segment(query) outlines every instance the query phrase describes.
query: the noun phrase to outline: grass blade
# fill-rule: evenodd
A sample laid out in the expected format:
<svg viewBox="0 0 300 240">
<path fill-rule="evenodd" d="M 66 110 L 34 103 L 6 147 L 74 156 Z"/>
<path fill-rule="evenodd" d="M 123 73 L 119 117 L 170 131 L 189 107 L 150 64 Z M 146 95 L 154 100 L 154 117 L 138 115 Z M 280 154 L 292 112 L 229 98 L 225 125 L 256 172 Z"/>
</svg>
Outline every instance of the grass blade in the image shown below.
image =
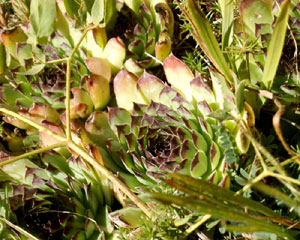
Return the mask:
<svg viewBox="0 0 300 240">
<path fill-rule="evenodd" d="M 232 0 L 219 0 L 219 4 L 221 8 L 222 20 L 222 50 L 225 50 L 226 47 L 229 46 L 232 41 L 233 32 L 233 28 L 234 12 L 233 13 L 234 5 L 234 1 Z"/>
<path fill-rule="evenodd" d="M 267 216 L 273 216 L 273 217 L 277 216 L 272 210 L 257 202 L 247 198 L 237 195 L 231 191 L 210 183 L 204 180 L 191 178 L 191 177 L 179 174 L 170 174 L 170 180 L 167 181 L 167 183 L 173 186 L 172 182 L 180 186 L 182 191 L 185 192 L 191 190 L 195 192 L 195 194 L 199 195 L 199 193 L 208 195 L 212 195 L 212 196 L 220 201 L 226 201 L 238 206 L 244 207 L 254 211 L 258 212 Z"/>
<path fill-rule="evenodd" d="M 276 21 L 272 36 L 269 47 L 268 47 L 266 63 L 265 63 L 262 81 L 264 85 L 267 89 L 271 89 L 273 82 L 277 69 L 281 56 L 285 38 L 287 27 L 289 15 L 289 8 L 290 0 L 286 0 L 281 4 L 281 9 Z"/>
<path fill-rule="evenodd" d="M 189 197 L 176 197 L 171 195 L 155 193 L 152 193 L 153 198 L 162 202 L 166 204 L 175 204 L 180 206 L 184 206 L 193 210 L 199 213 L 205 214 L 209 214 L 217 218 L 231 221 L 241 223 L 245 226 L 243 230 L 249 232 L 258 231 L 262 231 L 274 233 L 279 236 L 284 237 L 288 239 L 294 239 L 292 235 L 291 235 L 289 231 L 258 216 L 243 212 L 235 209 L 231 206 L 230 208 L 226 207 L 219 206 L 214 204 L 210 204 L 206 202 Z M 227 210 L 230 209 L 230 211 Z"/>
<path fill-rule="evenodd" d="M 192 33 L 194 38 L 197 42 L 201 48 L 210 60 L 218 70 L 220 72 L 223 74 L 228 82 L 233 82 L 233 77 L 232 77 L 228 66 L 224 56 L 222 52 L 214 35 L 209 22 L 200 8 L 194 0 L 187 0 L 182 8 L 181 4 L 179 6 L 182 11 L 193 27 Z"/>
</svg>

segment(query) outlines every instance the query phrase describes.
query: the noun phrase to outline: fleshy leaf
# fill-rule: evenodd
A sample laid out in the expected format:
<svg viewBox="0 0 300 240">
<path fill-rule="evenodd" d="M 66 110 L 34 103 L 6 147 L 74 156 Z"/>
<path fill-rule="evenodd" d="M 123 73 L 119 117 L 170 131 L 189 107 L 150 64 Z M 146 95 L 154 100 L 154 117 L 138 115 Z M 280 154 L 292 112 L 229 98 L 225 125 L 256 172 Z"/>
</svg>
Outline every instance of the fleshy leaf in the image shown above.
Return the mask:
<svg viewBox="0 0 300 240">
<path fill-rule="evenodd" d="M 104 49 L 103 53 L 103 57 L 107 59 L 110 62 L 111 66 L 111 70 L 112 74 L 116 74 L 121 68 L 125 59 L 126 53 L 125 45 L 124 45 L 123 41 L 119 38 L 111 38 L 107 43 Z"/>
<path fill-rule="evenodd" d="M 165 86 L 161 80 L 155 76 L 147 73 L 145 70 L 143 74 L 138 80 L 137 85 L 137 89 L 143 98 L 145 102 L 149 104 L 151 99 L 156 102 L 160 101 L 159 100 L 159 95 L 164 86 Z"/>
<path fill-rule="evenodd" d="M 126 108 L 124 109 L 131 110 L 133 107 L 133 102 L 140 103 L 144 103 L 144 102 L 138 94 L 137 88 L 137 84 L 138 80 L 137 76 L 123 69 L 116 76 L 114 80 L 114 92 L 116 96 L 116 100 L 119 107 Z"/>
<path fill-rule="evenodd" d="M 192 100 L 192 90 L 190 85 L 191 81 L 195 78 L 191 70 L 182 61 L 177 58 L 172 54 L 170 54 L 164 61 L 163 65 L 166 77 L 168 81 L 172 86 L 175 89 L 184 95 L 185 98 L 190 101 Z"/>
<path fill-rule="evenodd" d="M 90 72 L 91 72 L 96 75 L 102 76 L 104 78 L 109 82 L 111 81 L 111 68 L 109 62 L 105 59 L 93 57 L 86 59 L 85 62 Z"/>
<path fill-rule="evenodd" d="M 205 174 L 208 168 L 208 162 L 206 155 L 203 151 L 199 150 L 198 151 L 192 161 L 191 168 L 191 175 L 196 178 L 198 178 Z"/>
<path fill-rule="evenodd" d="M 213 92 L 210 88 L 203 80 L 201 76 L 198 76 L 192 80 L 190 84 L 191 84 L 192 94 L 193 96 L 198 102 L 201 101 L 205 100 L 208 104 L 215 102 L 215 98 L 213 94 Z"/>
<path fill-rule="evenodd" d="M 92 112 L 93 108 L 93 103 L 90 97 L 86 91 L 80 88 L 73 88 L 72 91 L 73 97 L 70 101 L 70 113 L 71 119 L 80 118 L 85 118 L 89 116 Z"/>
<path fill-rule="evenodd" d="M 103 77 L 98 75 L 92 74 L 87 80 L 87 88 L 91 98 L 95 107 L 95 109 L 103 109 L 108 103 L 110 99 L 110 89 L 109 82 Z"/>
</svg>

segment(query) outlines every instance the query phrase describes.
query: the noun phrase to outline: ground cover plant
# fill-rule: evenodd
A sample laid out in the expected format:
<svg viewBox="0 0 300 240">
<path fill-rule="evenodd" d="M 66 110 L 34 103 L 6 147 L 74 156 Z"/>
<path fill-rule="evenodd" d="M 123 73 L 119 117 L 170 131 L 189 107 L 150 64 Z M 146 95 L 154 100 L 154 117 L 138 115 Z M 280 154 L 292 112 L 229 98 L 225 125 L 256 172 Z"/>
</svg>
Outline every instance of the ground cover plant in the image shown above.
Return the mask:
<svg viewBox="0 0 300 240">
<path fill-rule="evenodd" d="M 221 0 L 217 1 L 177 0 L 0 0 L 0 235 L 1 239 L 222 239 L 299 239 L 300 163 L 300 105 L 299 42 L 300 0 Z"/>
</svg>

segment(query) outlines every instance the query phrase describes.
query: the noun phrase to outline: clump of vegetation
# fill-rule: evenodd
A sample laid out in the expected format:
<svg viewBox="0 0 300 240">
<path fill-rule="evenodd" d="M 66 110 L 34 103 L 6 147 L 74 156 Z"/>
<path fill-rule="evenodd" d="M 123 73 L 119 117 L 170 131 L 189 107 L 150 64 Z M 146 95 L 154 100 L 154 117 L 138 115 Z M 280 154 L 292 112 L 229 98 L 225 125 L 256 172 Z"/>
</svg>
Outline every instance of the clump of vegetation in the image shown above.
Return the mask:
<svg viewBox="0 0 300 240">
<path fill-rule="evenodd" d="M 266 1 L 262 0 L 221 0 L 217 1 L 169 0 L 1 0 L 0 6 L 0 234 L 3 239 L 254 239 L 298 239 L 300 210 L 299 153 L 299 99 L 300 79 L 298 59 L 300 6 L 299 0 Z"/>
</svg>

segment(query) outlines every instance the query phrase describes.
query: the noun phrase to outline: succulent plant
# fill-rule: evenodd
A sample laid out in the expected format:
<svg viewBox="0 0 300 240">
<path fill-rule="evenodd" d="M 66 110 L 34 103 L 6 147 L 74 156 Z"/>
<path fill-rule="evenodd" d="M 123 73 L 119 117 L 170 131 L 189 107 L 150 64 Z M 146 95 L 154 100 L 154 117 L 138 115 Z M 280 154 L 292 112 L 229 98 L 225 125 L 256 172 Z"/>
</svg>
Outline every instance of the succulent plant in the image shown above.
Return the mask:
<svg viewBox="0 0 300 240">
<path fill-rule="evenodd" d="M 200 76 L 195 76 L 184 63 L 171 54 L 164 60 L 164 69 L 168 80 L 172 87 L 169 86 L 156 77 L 146 72 L 139 78 L 135 75 L 125 70 L 121 70 L 114 79 L 114 87 L 118 108 L 109 108 L 109 123 L 118 140 L 112 138 L 108 140 L 107 145 L 111 153 L 117 152 L 127 170 L 132 174 L 142 183 L 147 185 L 156 182 L 168 172 L 177 172 L 186 174 L 194 177 L 207 179 L 215 183 L 222 181 L 223 186 L 228 186 L 229 180 L 225 170 L 228 164 L 238 161 L 238 154 L 246 152 L 249 146 L 249 141 L 244 137 L 240 145 L 236 145 L 233 140 L 237 136 L 241 137 L 241 134 L 236 132 L 238 128 L 234 121 L 229 120 L 224 124 L 213 116 L 221 109 L 234 112 L 230 105 L 234 103 L 234 97 L 230 91 L 223 94 L 219 89 L 222 84 L 216 76 L 222 77 L 215 73 L 213 83 L 215 95 Z M 230 128 L 224 127 L 230 124 Z"/>
<path fill-rule="evenodd" d="M 136 64 L 143 68 L 153 67 L 158 65 L 158 61 L 162 61 L 169 55 L 171 48 L 174 24 L 174 19 L 173 14 L 169 6 L 167 1 L 163 0 L 157 1 L 136 1 L 126 0 L 124 2 L 126 6 L 130 8 L 135 20 L 138 23 L 134 23 L 134 29 L 127 29 L 124 35 L 125 37 L 125 42 L 128 49 L 128 53 L 127 55 L 129 59 L 125 64 L 128 69 L 132 70 Z M 159 60 L 154 60 L 151 56 Z"/>
<path fill-rule="evenodd" d="M 1 2 L 0 0 L 0 25 L 1 29 L 0 32 L 4 32 L 7 33 L 13 30 L 19 25 L 24 25 L 28 22 L 29 18 L 29 16 L 30 0 L 16 0 L 10 1 L 6 0 L 2 0 Z"/>
<path fill-rule="evenodd" d="M 197 114 L 197 110 L 174 90 L 169 87 L 164 86 L 160 93 L 158 102 L 151 101 L 150 105 L 135 104 L 132 113 L 120 108 L 113 108 L 109 109 L 109 121 L 119 140 L 122 147 L 119 151 L 120 156 L 124 164 L 132 174 L 134 174 L 142 183 L 145 179 L 151 182 L 151 178 L 161 177 L 167 171 L 184 173 L 197 178 L 202 177 L 207 178 L 212 177 L 214 182 L 219 182 L 222 177 L 224 150 L 221 146 L 222 142 L 213 132 L 213 128 L 221 127 L 217 125 L 210 124 Z"/>
<path fill-rule="evenodd" d="M 60 155 L 54 152 L 48 152 L 43 154 L 41 158 L 33 157 L 36 164 L 26 159 L 4 166 L 0 172 L 2 189 L 6 189 L 5 192 L 0 192 L 0 200 L 1 216 L 6 218 L 41 239 L 105 239 L 113 234 L 113 228 L 108 218 L 108 214 L 113 200 L 109 182 L 105 179 L 101 179 L 79 158 L 71 158 L 67 160 Z"/>
</svg>

